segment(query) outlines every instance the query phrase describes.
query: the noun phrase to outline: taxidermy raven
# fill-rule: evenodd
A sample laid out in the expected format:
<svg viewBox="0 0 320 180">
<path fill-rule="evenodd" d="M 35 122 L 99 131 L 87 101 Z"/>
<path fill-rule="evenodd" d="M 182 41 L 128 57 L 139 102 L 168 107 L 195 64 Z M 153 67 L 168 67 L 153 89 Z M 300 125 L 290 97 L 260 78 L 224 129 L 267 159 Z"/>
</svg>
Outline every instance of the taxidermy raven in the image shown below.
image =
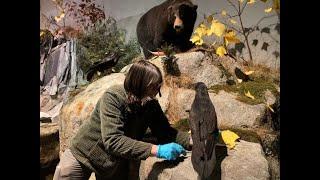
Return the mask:
<svg viewBox="0 0 320 180">
<path fill-rule="evenodd" d="M 111 54 L 107 56 L 103 59 L 94 63 L 86 72 L 86 77 L 89 82 L 97 71 L 103 72 L 103 71 L 108 69 L 111 68 L 116 65 L 121 56 L 125 55 L 124 54 L 118 53 L 111 53 Z"/>
<path fill-rule="evenodd" d="M 190 110 L 189 120 L 189 124 L 191 129 L 191 134 L 193 143 L 191 159 L 193 167 L 198 174 L 198 179 L 206 179 L 211 177 L 209 176 L 213 173 L 216 163 L 215 148 L 217 141 L 217 134 L 215 134 L 219 132 L 217 125 L 217 118 L 214 106 L 209 97 L 206 85 L 202 82 L 195 83 L 195 90 L 196 92 L 194 100 Z"/>
</svg>

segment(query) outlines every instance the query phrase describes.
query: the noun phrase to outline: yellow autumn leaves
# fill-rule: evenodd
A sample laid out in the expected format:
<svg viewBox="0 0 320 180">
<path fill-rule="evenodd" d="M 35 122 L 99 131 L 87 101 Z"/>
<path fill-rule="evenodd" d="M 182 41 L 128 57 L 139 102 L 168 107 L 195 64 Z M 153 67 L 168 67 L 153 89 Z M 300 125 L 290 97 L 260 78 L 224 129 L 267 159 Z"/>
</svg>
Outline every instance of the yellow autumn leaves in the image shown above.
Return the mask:
<svg viewBox="0 0 320 180">
<path fill-rule="evenodd" d="M 220 56 L 221 57 L 225 55 L 227 53 L 225 48 L 223 46 L 219 46 L 216 50 L 216 54 Z"/>
<path fill-rule="evenodd" d="M 236 144 L 235 141 L 239 139 L 240 137 L 235 133 L 229 130 L 225 130 L 220 132 L 222 134 L 220 134 L 222 138 L 222 139 L 226 145 L 229 149 L 233 149 L 234 148 Z"/>
<path fill-rule="evenodd" d="M 56 21 L 57 22 L 61 21 L 64 17 L 65 15 L 66 14 L 62 11 L 60 14 L 60 15 L 54 17 L 54 18 Z"/>
<path fill-rule="evenodd" d="M 280 0 L 272 0 L 272 7 L 270 7 L 264 10 L 266 12 L 264 13 L 269 13 L 273 11 L 271 10 L 278 11 L 280 10 Z M 262 0 L 260 1 L 267 2 L 267 0 L 266 0 Z"/>
<path fill-rule="evenodd" d="M 254 99 L 256 98 L 252 95 L 251 95 L 250 91 L 249 91 L 245 93 L 245 97 L 246 96 L 252 99 Z"/>
<path fill-rule="evenodd" d="M 247 0 L 248 5 L 249 4 L 252 4 L 256 2 L 255 0 Z M 238 0 L 242 3 L 244 0 Z"/>
<path fill-rule="evenodd" d="M 219 132 L 218 141 L 219 144 L 224 144 L 228 147 L 226 148 L 233 149 L 235 147 L 236 143 L 237 140 L 241 138 L 238 135 L 232 131 L 228 130 L 223 130 Z M 191 134 L 191 130 L 187 133 Z"/>
<path fill-rule="evenodd" d="M 220 56 L 224 56 L 227 53 L 226 46 L 231 43 L 239 43 L 240 41 L 236 36 L 235 32 L 231 30 L 227 30 L 226 26 L 213 18 L 212 15 L 208 16 L 206 20 L 209 23 L 208 28 L 203 21 L 195 30 L 193 35 L 190 40 L 191 41 L 197 45 L 201 45 L 204 43 L 203 38 L 205 36 L 209 36 L 214 35 L 220 38 L 223 38 L 225 45 L 222 45 L 216 48 L 216 54 Z M 221 11 L 223 12 L 221 13 L 226 15 L 226 11 Z"/>
<path fill-rule="evenodd" d="M 240 41 L 237 37 L 236 39 L 236 35 L 234 31 L 230 31 L 226 33 L 225 32 L 224 39 L 225 37 L 226 46 L 230 43 L 240 43 Z"/>
<path fill-rule="evenodd" d="M 255 0 L 248 0 L 247 2 L 248 4 L 252 4 L 256 2 Z"/>
<path fill-rule="evenodd" d="M 212 35 L 213 34 L 214 34 L 219 37 L 221 37 L 224 33 L 226 29 L 225 25 L 221 23 L 216 20 L 214 20 L 211 25 L 207 32 L 208 36 Z"/>
<path fill-rule="evenodd" d="M 54 17 L 54 18 L 56 22 L 60 22 L 65 16 L 65 14 L 63 8 L 63 0 L 51 0 L 57 5 L 55 6 L 59 9 L 60 13 L 60 14 Z"/>
<path fill-rule="evenodd" d="M 272 11 L 272 7 L 270 8 L 268 8 L 264 10 L 266 13 L 270 13 Z"/>
</svg>

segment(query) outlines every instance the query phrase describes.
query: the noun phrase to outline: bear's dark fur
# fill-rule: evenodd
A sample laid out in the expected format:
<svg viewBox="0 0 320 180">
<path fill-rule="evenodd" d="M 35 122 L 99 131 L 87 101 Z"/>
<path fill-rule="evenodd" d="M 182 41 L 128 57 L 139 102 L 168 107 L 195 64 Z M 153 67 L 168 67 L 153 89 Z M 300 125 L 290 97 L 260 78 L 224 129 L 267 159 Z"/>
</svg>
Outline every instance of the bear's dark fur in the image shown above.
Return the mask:
<svg viewBox="0 0 320 180">
<path fill-rule="evenodd" d="M 146 59 L 150 58 L 153 54 L 149 51 L 156 52 L 163 45 L 173 45 L 175 52 L 184 52 L 192 48 L 194 44 L 189 40 L 192 34 L 194 26 L 197 16 L 197 5 L 195 5 L 189 0 L 167 0 L 161 4 L 152 8 L 141 17 L 137 25 L 137 33 L 138 41 L 143 50 Z"/>
</svg>

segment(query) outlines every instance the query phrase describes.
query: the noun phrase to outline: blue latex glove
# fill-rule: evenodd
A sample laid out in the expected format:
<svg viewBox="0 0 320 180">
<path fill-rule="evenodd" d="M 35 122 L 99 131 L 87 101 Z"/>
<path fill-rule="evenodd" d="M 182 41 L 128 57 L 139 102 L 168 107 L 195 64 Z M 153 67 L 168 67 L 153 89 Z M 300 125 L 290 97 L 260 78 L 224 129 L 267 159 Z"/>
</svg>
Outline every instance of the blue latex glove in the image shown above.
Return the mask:
<svg viewBox="0 0 320 180">
<path fill-rule="evenodd" d="M 176 143 L 168 143 L 170 144 L 158 145 L 158 149 L 157 154 L 156 154 L 158 158 L 163 158 L 169 160 L 174 160 L 182 154 L 186 154 L 186 150 L 180 145 Z"/>
</svg>

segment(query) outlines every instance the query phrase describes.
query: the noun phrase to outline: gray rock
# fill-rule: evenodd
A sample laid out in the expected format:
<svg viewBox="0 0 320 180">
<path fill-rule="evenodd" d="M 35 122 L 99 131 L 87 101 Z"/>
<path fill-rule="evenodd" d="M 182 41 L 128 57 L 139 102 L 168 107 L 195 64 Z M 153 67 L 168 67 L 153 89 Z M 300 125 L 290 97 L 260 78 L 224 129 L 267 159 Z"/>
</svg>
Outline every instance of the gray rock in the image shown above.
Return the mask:
<svg viewBox="0 0 320 180">
<path fill-rule="evenodd" d="M 213 93 L 209 93 L 211 101 L 213 102 L 217 114 L 218 122 L 218 127 L 252 127 L 258 123 L 261 117 L 262 118 L 265 112 L 266 107 L 264 104 L 252 105 L 247 104 L 236 100 L 236 95 L 231 94 L 221 90 L 218 94 Z M 169 99 L 169 107 L 174 109 L 167 109 L 172 114 L 168 115 L 172 117 L 176 120 L 185 119 L 189 117 L 187 110 L 190 110 L 195 94 L 194 90 L 178 88 L 179 89 L 174 89 Z"/>
<path fill-rule="evenodd" d="M 113 85 L 119 84 L 123 84 L 125 77 L 123 73 L 115 73 L 104 77 L 92 83 L 83 91 L 78 94 L 71 100 L 65 104 L 62 108 L 59 116 L 60 120 L 60 153 L 64 152 L 64 150 L 68 147 L 70 138 L 76 133 L 83 122 L 89 118 L 98 100 L 102 96 L 106 89 Z"/>
<path fill-rule="evenodd" d="M 55 106 L 49 111 L 46 113 L 49 114 L 51 117 L 52 122 L 57 123 L 58 123 L 59 119 L 59 117 L 60 111 L 63 105 L 63 102 L 61 102 Z"/>
<path fill-rule="evenodd" d="M 198 82 L 204 82 L 208 87 L 219 84 L 223 84 L 227 81 L 226 76 L 223 76 L 223 74 L 221 70 L 217 67 L 213 61 L 207 58 L 204 58 L 204 54 L 201 52 L 189 52 L 185 53 L 179 53 L 174 56 L 177 58 L 177 62 L 179 70 L 182 74 L 192 79 L 193 83 Z M 164 69 L 163 66 L 164 66 L 161 59 L 164 56 L 159 56 L 161 57 L 154 57 L 149 61 L 158 66 L 163 76 L 165 75 Z M 130 67 L 131 67 L 131 63 L 130 65 L 125 66 L 120 72 L 126 73 L 128 72 Z"/>
<path fill-rule="evenodd" d="M 227 156 L 224 155 L 219 161 L 217 165 L 216 173 L 220 175 L 222 180 L 237 179 L 237 180 L 248 179 L 266 180 L 270 177 L 268 170 L 268 163 L 259 144 L 243 141 L 242 140 L 236 144 L 235 149 L 231 150 L 227 150 Z M 191 154 L 192 153 L 188 152 L 185 158 L 179 162 L 180 161 L 171 162 L 161 159 L 154 157 L 150 157 L 144 161 L 141 162 L 140 171 L 140 179 L 148 179 L 166 180 L 170 179 L 189 180 L 193 180 L 197 179 L 197 174 L 194 170 L 192 166 L 191 159 Z M 219 155 L 217 152 L 217 158 Z"/>
<path fill-rule="evenodd" d="M 49 94 L 43 94 L 41 95 L 40 96 L 40 111 L 42 112 L 46 112 L 46 113 L 52 109 L 56 106 L 61 102 L 61 99 L 57 98 L 51 98 Z"/>
<path fill-rule="evenodd" d="M 221 164 L 221 176 L 223 180 L 235 180 L 233 179 L 242 180 L 266 180 L 270 178 L 268 163 L 263 153 L 262 148 L 260 144 L 248 142 L 240 140 L 240 144 L 238 142 L 233 150 L 228 151 L 228 157 L 227 155 Z"/>
<path fill-rule="evenodd" d="M 270 105 L 274 104 L 276 102 L 276 98 L 272 93 L 270 90 L 267 90 L 265 93 L 265 95 L 266 103 Z"/>
<path fill-rule="evenodd" d="M 176 179 L 183 180 L 193 180 L 197 179 L 197 174 L 193 168 L 191 161 L 191 152 L 187 152 L 187 158 L 185 159 L 181 162 L 180 163 L 176 162 L 171 162 L 161 159 L 154 157 L 150 157 L 144 161 L 141 162 L 140 171 L 140 179 L 153 180 L 153 179 L 162 180 Z"/>
<path fill-rule="evenodd" d="M 178 58 L 177 63 L 181 74 L 185 74 L 191 78 L 194 82 L 203 82 L 209 87 L 219 84 L 224 84 L 227 80 L 220 69 L 215 65 L 213 61 L 207 58 L 204 58 L 204 54 L 201 52 L 187 52 L 189 53 L 185 53 L 177 54 L 176 57 Z"/>
<path fill-rule="evenodd" d="M 132 65 L 133 64 L 130 64 L 126 66 L 121 69 L 120 72 L 121 73 L 127 74 L 129 70 Z"/>
<path fill-rule="evenodd" d="M 212 93 L 210 93 L 210 97 L 216 109 L 218 121 L 218 125 L 221 127 L 252 127 L 259 124 L 261 119 L 264 115 L 266 108 L 265 104 L 251 105 L 239 101 L 236 99 L 236 95 L 223 91 L 219 91 L 219 93 L 218 94 Z"/>
</svg>

